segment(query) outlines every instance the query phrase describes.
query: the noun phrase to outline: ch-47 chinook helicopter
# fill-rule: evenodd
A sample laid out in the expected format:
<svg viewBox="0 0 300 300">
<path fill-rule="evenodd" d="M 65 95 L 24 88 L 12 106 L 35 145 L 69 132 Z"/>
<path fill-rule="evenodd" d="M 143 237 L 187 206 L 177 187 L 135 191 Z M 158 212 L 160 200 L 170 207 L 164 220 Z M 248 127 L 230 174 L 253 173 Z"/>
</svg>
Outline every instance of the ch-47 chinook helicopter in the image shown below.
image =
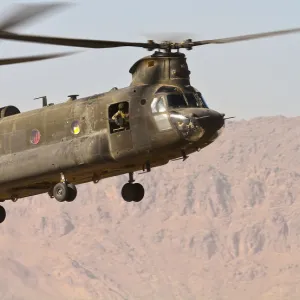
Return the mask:
<svg viewBox="0 0 300 300">
<path fill-rule="evenodd" d="M 107 48 L 127 46 L 144 48 L 151 51 L 156 50 L 152 55 L 142 58 L 133 64 L 129 71 L 132 75 L 132 80 L 129 86 L 82 98 L 72 94 L 67 102 L 56 104 L 49 104 L 44 96 L 42 108 L 21 113 L 14 105 L 1 108 L 0 129 L 0 201 L 10 200 L 15 201 L 24 197 L 46 193 L 60 202 L 72 202 L 77 196 L 76 185 L 93 181 L 95 183 L 102 179 L 123 174 L 129 174 L 129 180 L 124 185 L 121 192 L 123 199 L 128 202 L 140 202 L 144 196 L 144 187 L 134 181 L 133 173 L 139 171 L 150 172 L 151 168 L 167 164 L 170 160 L 187 159 L 188 155 L 207 146 L 217 139 L 224 126 L 225 115 L 209 108 L 202 95 L 190 82 L 190 74 L 185 55 L 178 50 L 182 49 L 190 50 L 196 46 L 228 43 L 299 32 L 300 28 L 212 40 L 196 41 L 188 40 L 178 43 L 168 41 L 159 43 L 152 41 L 141 43 L 53 37 L 13 33 L 7 30 L 0 29 L 0 39 L 56 45 L 72 46 L 87 48 Z M 4 221 L 6 214 L 3 207 L 0 211 L 0 222 Z"/>
</svg>

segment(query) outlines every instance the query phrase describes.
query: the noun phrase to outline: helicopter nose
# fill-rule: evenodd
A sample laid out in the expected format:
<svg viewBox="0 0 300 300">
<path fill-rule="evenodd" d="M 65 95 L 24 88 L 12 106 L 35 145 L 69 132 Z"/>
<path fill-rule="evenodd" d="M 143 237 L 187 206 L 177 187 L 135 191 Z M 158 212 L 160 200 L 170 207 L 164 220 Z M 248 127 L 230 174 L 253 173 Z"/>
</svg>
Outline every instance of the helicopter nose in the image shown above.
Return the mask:
<svg viewBox="0 0 300 300">
<path fill-rule="evenodd" d="M 197 118 L 200 125 L 202 127 L 207 131 L 211 131 L 215 132 L 219 130 L 224 126 L 225 122 L 224 118 L 225 114 L 222 114 L 216 111 L 210 110 L 205 113 L 205 115 L 201 116 L 200 116 Z"/>
<path fill-rule="evenodd" d="M 223 114 L 216 112 L 212 119 L 213 126 L 214 126 L 216 131 L 220 129 L 224 126 L 225 122 L 224 118 L 225 114 Z"/>
<path fill-rule="evenodd" d="M 216 112 L 212 115 L 211 115 L 209 119 L 210 121 L 211 130 L 215 132 L 220 130 L 224 125 L 225 124 L 224 115 L 217 112 Z"/>
</svg>

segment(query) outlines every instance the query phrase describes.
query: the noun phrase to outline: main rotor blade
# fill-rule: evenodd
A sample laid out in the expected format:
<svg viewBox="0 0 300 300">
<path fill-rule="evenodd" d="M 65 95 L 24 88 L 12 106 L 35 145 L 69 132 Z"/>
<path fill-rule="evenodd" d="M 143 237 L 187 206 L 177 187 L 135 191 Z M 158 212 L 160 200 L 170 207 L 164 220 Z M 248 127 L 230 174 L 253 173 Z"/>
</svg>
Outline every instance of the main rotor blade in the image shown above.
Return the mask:
<svg viewBox="0 0 300 300">
<path fill-rule="evenodd" d="M 66 56 L 67 56 L 77 53 L 75 52 L 66 52 L 64 53 L 59 53 L 42 55 L 30 56 L 19 57 L 11 58 L 6 58 L 0 59 L 0 66 L 7 65 L 17 64 L 21 63 L 32 62 L 37 61 L 51 59 Z"/>
<path fill-rule="evenodd" d="M 96 40 L 86 39 L 66 38 L 46 36 L 20 34 L 18 34 L 4 31 L 0 31 L 0 39 L 19 41 L 46 44 L 56 45 L 77 47 L 90 48 L 108 48 L 128 46 L 137 47 L 150 48 L 148 47 L 154 48 L 158 48 L 160 44 L 156 44 L 129 42 L 116 41 Z"/>
<path fill-rule="evenodd" d="M 219 44 L 250 40 L 270 37 L 296 33 L 300 32 L 300 28 L 295 28 L 284 30 L 276 31 L 254 34 L 218 39 L 206 40 L 191 42 L 193 41 L 188 41 L 181 43 L 174 43 L 170 42 L 162 43 L 158 43 L 151 41 L 144 43 L 130 42 L 116 41 L 100 40 L 86 39 L 68 38 L 48 36 L 34 35 L 20 34 L 8 32 L 9 31 L 0 30 L 0 39 L 9 40 L 28 42 L 35 43 L 56 45 L 77 47 L 90 48 L 104 48 L 123 47 L 127 46 L 136 47 L 140 47 L 145 48 L 149 50 L 160 49 L 173 49 L 188 48 L 196 46 L 211 44 Z"/>
<path fill-rule="evenodd" d="M 192 46 L 197 46 L 211 44 L 218 44 L 231 43 L 235 42 L 251 40 L 255 39 L 271 37 L 289 34 L 295 33 L 299 33 L 300 32 L 300 28 L 295 28 L 291 29 L 276 31 L 268 32 L 253 34 L 245 35 L 232 37 L 217 39 L 198 41 L 192 42 Z"/>
<path fill-rule="evenodd" d="M 30 22 L 47 14 L 56 10 L 61 9 L 71 4 L 67 3 L 43 3 L 35 4 L 29 3 L 31 4 L 20 4 L 14 5 L 14 9 L 4 18 L 0 22 L 0 30 L 10 30 L 16 28 L 16 27 Z"/>
</svg>

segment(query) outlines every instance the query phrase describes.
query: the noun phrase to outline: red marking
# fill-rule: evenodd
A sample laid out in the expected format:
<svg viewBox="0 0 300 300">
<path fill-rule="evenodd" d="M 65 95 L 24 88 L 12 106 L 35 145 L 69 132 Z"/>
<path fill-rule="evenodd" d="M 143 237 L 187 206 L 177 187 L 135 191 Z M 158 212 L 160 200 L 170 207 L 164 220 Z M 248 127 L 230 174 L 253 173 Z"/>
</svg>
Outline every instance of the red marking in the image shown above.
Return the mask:
<svg viewBox="0 0 300 300">
<path fill-rule="evenodd" d="M 37 144 L 39 143 L 41 136 L 40 132 L 38 130 L 34 130 L 32 131 L 31 142 L 36 145 Z"/>
</svg>

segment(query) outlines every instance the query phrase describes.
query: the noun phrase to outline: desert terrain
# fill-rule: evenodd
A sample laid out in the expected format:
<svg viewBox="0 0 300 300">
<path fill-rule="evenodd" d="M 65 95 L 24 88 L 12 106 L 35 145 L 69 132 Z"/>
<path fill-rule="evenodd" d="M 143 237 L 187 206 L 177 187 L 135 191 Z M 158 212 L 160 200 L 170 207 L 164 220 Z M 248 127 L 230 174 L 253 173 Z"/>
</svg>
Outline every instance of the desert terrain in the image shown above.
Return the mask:
<svg viewBox="0 0 300 300">
<path fill-rule="evenodd" d="M 0 227 L 0 300 L 7 300 L 111 300 L 153 300 L 209 300 L 295 300 L 300 298 L 300 119 L 275 116 L 228 122 L 222 136 L 214 143 L 203 150 L 190 156 L 185 162 L 179 161 L 171 162 L 166 166 L 154 169 L 148 174 L 136 175 L 135 179 L 144 185 L 146 192 L 144 200 L 140 203 L 125 203 L 120 196 L 121 187 L 127 180 L 128 176 L 121 176 L 78 187 L 78 198 L 72 203 L 61 204 L 45 195 L 20 200 L 16 203 L 6 202 L 7 220 Z"/>
</svg>

